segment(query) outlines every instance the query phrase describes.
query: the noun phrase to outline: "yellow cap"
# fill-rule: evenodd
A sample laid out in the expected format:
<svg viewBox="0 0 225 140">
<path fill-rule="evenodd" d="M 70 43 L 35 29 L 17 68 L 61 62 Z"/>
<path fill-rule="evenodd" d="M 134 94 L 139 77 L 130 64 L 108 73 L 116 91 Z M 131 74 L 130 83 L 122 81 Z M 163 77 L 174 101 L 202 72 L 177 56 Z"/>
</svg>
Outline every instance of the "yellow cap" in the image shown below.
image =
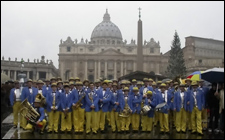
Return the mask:
<svg viewBox="0 0 225 140">
<path fill-rule="evenodd" d="M 166 84 L 163 83 L 159 86 L 162 87 L 166 87 Z"/>
<path fill-rule="evenodd" d="M 108 83 L 112 83 L 112 80 L 108 80 Z"/>
<path fill-rule="evenodd" d="M 69 85 L 74 85 L 74 82 L 70 81 L 72 82 L 69 82 Z"/>
<path fill-rule="evenodd" d="M 45 83 L 41 80 L 39 80 L 38 79 L 37 84 L 43 84 Z"/>
<path fill-rule="evenodd" d="M 126 83 L 126 81 L 122 81 L 121 84 L 121 85 L 125 85 Z"/>
<path fill-rule="evenodd" d="M 70 82 L 66 80 L 63 82 L 65 84 Z"/>
<path fill-rule="evenodd" d="M 138 80 L 137 85 L 142 85 L 142 83 L 143 82 L 139 81 Z"/>
<path fill-rule="evenodd" d="M 118 82 L 118 80 L 116 79 L 111 80 L 114 82 Z"/>
<path fill-rule="evenodd" d="M 149 79 L 148 78 L 144 78 L 143 81 L 146 82 L 144 81 L 149 81 Z"/>
<path fill-rule="evenodd" d="M 132 82 L 137 82 L 136 79 L 133 79 Z"/>
<path fill-rule="evenodd" d="M 162 81 L 158 81 L 157 84 L 162 84 Z"/>
<path fill-rule="evenodd" d="M 74 84 L 77 85 L 83 85 L 83 83 L 79 81 L 78 81 Z"/>
<path fill-rule="evenodd" d="M 69 87 L 69 84 L 64 84 L 63 86 L 65 87 L 63 88 L 68 87 Z"/>
<path fill-rule="evenodd" d="M 19 81 L 15 80 L 14 83 L 17 84 L 15 83 L 19 84 Z"/>
<path fill-rule="evenodd" d="M 115 83 L 113 83 L 112 86 L 117 86 L 117 84 Z"/>
<path fill-rule="evenodd" d="M 147 96 L 148 94 L 152 95 L 152 91 L 148 90 L 147 92 Z"/>
<path fill-rule="evenodd" d="M 51 86 L 52 87 L 53 86 L 57 86 L 57 84 L 56 83 L 52 83 Z"/>
<path fill-rule="evenodd" d="M 133 87 L 133 91 L 137 91 L 138 89 L 138 87 Z"/>
<path fill-rule="evenodd" d="M 77 77 L 73 80 L 80 80 L 79 77 Z"/>
<path fill-rule="evenodd" d="M 53 76 L 50 80 L 50 81 L 55 80 L 57 79 L 54 77 Z"/>
<path fill-rule="evenodd" d="M 199 84 L 195 81 L 194 81 L 190 84 L 193 86 L 197 86 Z"/>
<path fill-rule="evenodd" d="M 75 80 L 72 76 L 71 78 L 70 76 L 69 81 L 71 80 Z"/>
<path fill-rule="evenodd" d="M 129 91 L 129 88 L 128 87 L 124 87 L 123 91 Z"/>
<path fill-rule="evenodd" d="M 104 84 L 108 85 L 108 82 L 105 81 L 107 80 L 103 81 L 102 86 Z"/>
<path fill-rule="evenodd" d="M 63 83 L 62 81 L 58 81 L 57 84 L 58 85 L 60 83 L 64 84 Z"/>
<path fill-rule="evenodd" d="M 28 79 L 30 80 L 27 80 L 27 82 L 33 82 L 32 79 Z"/>
<path fill-rule="evenodd" d="M 156 86 L 156 82 L 154 82 L 153 81 L 152 86 Z"/>
<path fill-rule="evenodd" d="M 174 82 L 174 85 L 178 85 L 178 82 Z"/>
<path fill-rule="evenodd" d="M 153 79 L 149 78 L 151 79 L 148 80 L 153 82 Z"/>
<path fill-rule="evenodd" d="M 132 83 L 128 80 L 127 82 L 126 80 L 126 84 L 130 84 Z"/>
</svg>

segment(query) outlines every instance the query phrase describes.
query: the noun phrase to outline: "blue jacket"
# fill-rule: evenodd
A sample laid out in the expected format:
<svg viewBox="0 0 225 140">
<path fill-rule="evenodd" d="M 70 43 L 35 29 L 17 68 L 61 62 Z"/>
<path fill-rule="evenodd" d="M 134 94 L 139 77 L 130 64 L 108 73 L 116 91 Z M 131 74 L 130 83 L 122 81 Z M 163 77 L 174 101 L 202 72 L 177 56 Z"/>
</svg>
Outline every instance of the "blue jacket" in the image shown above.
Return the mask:
<svg viewBox="0 0 225 140">
<path fill-rule="evenodd" d="M 61 87 L 61 92 L 60 91 L 58 87 L 57 90 L 59 93 L 60 93 L 64 93 L 64 89 L 62 88 Z"/>
<path fill-rule="evenodd" d="M 15 92 L 14 94 L 15 88 L 12 88 L 10 91 L 10 98 L 9 96 L 10 101 L 10 105 L 13 106 L 14 104 L 14 102 L 15 98 L 14 100 Z"/>
<path fill-rule="evenodd" d="M 60 105 L 61 103 L 60 107 L 60 111 L 64 111 L 62 110 L 69 108 L 68 112 L 71 112 L 72 110 L 72 100 L 71 95 L 72 97 L 72 91 L 70 94 L 69 92 L 66 98 L 66 94 L 64 90 L 64 93 L 61 94 L 60 99 Z"/>
<path fill-rule="evenodd" d="M 134 92 L 132 96 L 131 94 L 132 104 L 132 112 L 134 115 L 135 111 L 137 114 L 140 114 L 141 109 L 142 95 L 140 94 L 134 95 Z"/>
<path fill-rule="evenodd" d="M 83 87 L 83 91 L 84 89 L 85 93 L 90 93 L 91 91 L 91 90 L 88 86 L 87 89 L 84 85 Z"/>
<path fill-rule="evenodd" d="M 112 92 L 112 96 L 109 107 L 109 111 L 112 111 L 113 107 L 115 110 L 115 112 L 120 112 L 121 110 L 121 96 L 123 95 L 122 90 L 118 90 L 116 91 L 117 95 L 115 96 L 114 97 L 114 92 Z M 119 102 L 119 105 L 116 105 L 115 102 Z"/>
<path fill-rule="evenodd" d="M 201 90 L 202 90 L 203 94 L 204 99 L 203 97 L 204 100 L 204 104 L 205 102 L 204 107 L 204 108 L 208 107 L 208 104 L 206 98 L 209 91 L 209 88 L 205 86 L 201 87 L 198 88 Z"/>
<path fill-rule="evenodd" d="M 112 94 L 111 93 L 109 89 L 107 88 L 105 93 L 103 98 L 103 89 L 99 89 L 97 92 L 97 93 L 99 96 L 99 100 L 102 99 L 103 101 L 101 104 L 100 100 L 99 103 L 100 110 L 101 108 L 103 112 L 108 112 L 109 110 L 108 111 L 109 107 L 109 106 Z M 101 106 L 100 108 L 101 105 L 103 103 L 102 109 Z"/>
<path fill-rule="evenodd" d="M 181 94 L 180 96 L 181 91 L 180 90 L 174 94 L 174 102 L 173 103 L 174 105 L 173 106 L 175 110 L 176 108 L 176 112 L 180 112 L 182 100 L 181 102 Z M 187 112 L 188 111 L 188 107 L 187 102 L 190 101 L 187 91 L 184 91 L 184 102 L 183 100 L 184 104 L 184 108 Z"/>
<path fill-rule="evenodd" d="M 52 107 L 53 99 L 53 94 L 51 93 L 49 93 L 46 100 L 47 104 L 46 110 L 49 112 L 53 111 L 52 110 L 51 107 Z M 60 103 L 60 92 L 56 91 L 55 96 L 55 107 L 57 108 L 56 111 L 61 111 L 60 108 L 61 108 Z"/>
<path fill-rule="evenodd" d="M 37 88 L 31 87 L 32 89 L 32 95 L 30 92 L 28 87 L 24 87 L 22 90 L 21 97 L 21 101 L 23 101 L 27 98 L 29 103 L 33 106 L 33 104 L 35 100 L 35 98 L 38 92 Z"/>
<path fill-rule="evenodd" d="M 99 99 L 99 95 L 97 93 L 96 89 L 93 90 L 93 103 L 91 101 L 89 98 L 91 92 L 91 88 L 89 93 L 88 91 L 85 97 L 86 103 L 85 110 L 86 112 L 90 112 L 93 110 L 91 108 L 92 104 L 94 105 L 95 109 L 94 107 L 95 112 L 98 112 L 99 110 L 99 103 L 98 105 Z"/>
<path fill-rule="evenodd" d="M 163 109 L 163 113 L 169 114 L 168 113 L 169 108 L 170 110 L 171 96 L 169 92 L 167 92 L 167 93 L 167 103 L 164 110 Z M 162 93 L 160 92 L 157 93 L 159 94 L 156 94 L 157 105 L 165 102 L 162 96 Z"/>
<path fill-rule="evenodd" d="M 148 99 L 149 98 L 145 98 L 145 105 L 147 105 L 151 106 L 151 108 L 149 112 L 148 110 L 147 116 L 152 118 L 153 116 L 154 118 L 154 109 L 156 105 L 156 97 L 152 96 L 150 99 L 151 101 L 149 104 Z"/>
<path fill-rule="evenodd" d="M 201 111 L 204 106 L 205 102 L 204 104 L 204 95 L 203 91 L 199 88 L 197 88 L 196 98 L 197 102 L 197 108 Z M 189 94 L 190 101 L 189 110 L 191 113 L 195 105 L 194 104 L 194 90 L 193 89 L 189 92 L 192 94 Z"/>
<path fill-rule="evenodd" d="M 143 97 L 143 91 L 145 87 L 146 86 L 142 86 L 140 89 L 140 93 Z M 147 89 L 151 91 L 153 91 L 153 88 L 151 86 L 147 86 Z"/>
<path fill-rule="evenodd" d="M 51 85 L 48 86 L 48 89 L 46 85 L 43 85 L 44 90 L 47 91 L 51 91 L 52 89 L 51 90 Z"/>
<path fill-rule="evenodd" d="M 75 88 L 71 93 L 71 95 L 72 105 L 77 103 L 79 97 L 78 92 Z"/>
<path fill-rule="evenodd" d="M 86 92 L 82 89 L 81 91 L 77 90 L 74 90 L 75 94 L 75 97 L 78 96 L 77 100 L 78 98 L 77 102 L 78 101 L 85 95 L 86 95 Z M 81 100 L 82 107 L 81 105 L 82 110 L 83 109 L 84 109 L 86 104 L 85 97 Z M 76 94 L 77 94 L 77 95 L 76 96 Z M 73 100 L 73 102 L 74 102 L 74 101 Z"/>
<path fill-rule="evenodd" d="M 123 111 L 125 106 L 125 95 L 122 95 L 121 98 L 121 104 L 120 102 L 121 107 L 121 111 Z M 132 105 L 132 95 L 129 95 L 128 93 L 128 98 L 127 102 L 131 110 L 132 110 L 133 106 Z"/>
<path fill-rule="evenodd" d="M 42 95 L 46 98 L 48 90 L 47 91 L 44 87 L 40 88 L 42 89 Z M 39 90 L 38 87 L 37 90 Z"/>
<path fill-rule="evenodd" d="M 40 115 L 39 119 L 37 120 L 42 121 L 43 121 L 44 117 L 45 119 L 45 115 L 44 108 L 43 107 L 39 107 L 38 111 L 37 111 Z"/>
</svg>

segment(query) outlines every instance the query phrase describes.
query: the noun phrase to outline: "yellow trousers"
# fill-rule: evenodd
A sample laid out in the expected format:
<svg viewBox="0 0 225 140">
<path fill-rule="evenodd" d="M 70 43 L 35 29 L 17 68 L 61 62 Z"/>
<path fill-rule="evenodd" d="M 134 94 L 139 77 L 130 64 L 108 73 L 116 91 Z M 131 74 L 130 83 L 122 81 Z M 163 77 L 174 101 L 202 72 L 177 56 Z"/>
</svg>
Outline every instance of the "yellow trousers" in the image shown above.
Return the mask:
<svg viewBox="0 0 225 140">
<path fill-rule="evenodd" d="M 110 121 L 111 117 L 110 116 L 110 112 L 107 112 L 106 114 L 106 118 L 108 122 L 108 125 L 111 125 L 111 119 Z"/>
<path fill-rule="evenodd" d="M 112 131 L 115 131 L 117 127 L 117 131 L 121 131 L 121 120 L 119 119 L 122 119 L 118 116 L 118 112 L 116 112 L 112 110 L 110 113 L 110 118 Z"/>
<path fill-rule="evenodd" d="M 130 119 L 131 121 L 131 115 L 128 117 L 119 117 L 121 121 L 121 131 L 125 131 L 123 130 L 128 131 L 129 131 L 130 121 L 131 123 Z"/>
<path fill-rule="evenodd" d="M 188 130 L 192 130 L 192 122 L 191 115 L 192 113 L 191 112 L 187 112 L 187 124 Z"/>
<path fill-rule="evenodd" d="M 186 130 L 186 118 L 187 114 L 184 108 L 180 108 L 182 109 L 178 112 L 176 112 L 176 129 L 179 133 L 180 131 L 181 129 L 184 133 Z"/>
<path fill-rule="evenodd" d="M 97 113 L 97 119 L 96 117 L 97 123 L 97 130 L 99 130 L 100 126 L 100 109 Z"/>
<path fill-rule="evenodd" d="M 142 131 L 152 131 L 153 123 L 153 118 L 152 117 L 144 116 L 143 115 L 144 120 L 142 121 L 144 122 L 142 127 Z"/>
<path fill-rule="evenodd" d="M 133 114 L 132 115 L 132 129 L 134 130 L 138 130 L 139 128 L 140 118 L 140 114 L 135 113 Z"/>
<path fill-rule="evenodd" d="M 100 126 L 99 124 L 100 130 L 104 130 L 105 126 L 106 114 L 108 113 L 101 111 L 103 110 L 98 111 L 100 112 L 100 119 L 99 117 L 100 121 Z"/>
<path fill-rule="evenodd" d="M 13 124 L 17 126 L 18 122 L 18 114 L 20 110 L 20 106 L 21 102 L 20 101 L 16 101 L 15 103 L 14 101 L 13 110 L 13 118 L 14 116 Z M 20 113 L 20 126 L 22 127 L 24 127 L 27 126 L 22 123 L 22 119 L 24 118 Z"/>
<path fill-rule="evenodd" d="M 54 130 L 54 131 L 58 132 L 59 119 L 60 113 L 59 111 L 54 111 L 56 112 L 52 111 L 48 113 L 49 117 L 49 119 L 48 132 Z"/>
<path fill-rule="evenodd" d="M 98 124 L 97 119 L 98 112 L 96 112 L 93 110 L 90 112 L 86 112 L 86 133 L 89 133 L 91 131 L 91 127 L 93 132 L 97 132 L 98 128 Z"/>
<path fill-rule="evenodd" d="M 170 110 L 169 113 L 169 121 L 171 125 L 174 124 L 172 125 L 176 125 L 176 120 L 175 122 L 176 118 L 176 112 L 172 110 Z"/>
<path fill-rule="evenodd" d="M 154 122 L 154 126 L 156 126 L 159 121 L 159 112 L 157 111 L 154 112 L 154 118 L 153 116 Z"/>
<path fill-rule="evenodd" d="M 83 109 L 80 107 L 76 109 L 73 109 L 73 115 L 74 119 L 73 117 L 74 123 L 73 123 L 75 131 L 76 132 L 83 132 L 84 130 L 84 117 L 85 109 Z"/>
<path fill-rule="evenodd" d="M 66 119 L 65 116 L 64 112 L 61 112 L 61 131 L 66 131 L 64 130 L 71 131 L 72 127 L 72 119 L 71 118 L 72 112 L 68 112 L 67 115 Z"/>
<path fill-rule="evenodd" d="M 164 132 L 169 132 L 169 125 L 168 118 L 168 114 L 159 112 L 160 127 L 160 131 L 162 132 L 166 131 Z"/>
<path fill-rule="evenodd" d="M 41 129 L 41 131 L 44 131 L 46 124 L 46 120 L 44 119 L 38 124 L 43 125 Z"/>
<path fill-rule="evenodd" d="M 191 113 L 192 127 L 192 132 L 196 132 L 196 128 L 197 130 L 198 133 L 202 133 L 202 122 L 201 115 L 202 111 L 198 111 L 200 110 L 196 107 L 194 107 L 192 113 Z"/>
<path fill-rule="evenodd" d="M 147 124 L 146 126 L 148 116 L 144 115 L 141 115 L 141 121 L 142 127 L 142 131 L 146 131 L 147 129 Z"/>
<path fill-rule="evenodd" d="M 207 129 L 208 125 L 207 127 L 207 121 L 208 123 L 207 118 L 208 118 L 207 113 L 207 109 L 203 109 L 202 112 L 202 127 L 203 129 Z"/>
</svg>

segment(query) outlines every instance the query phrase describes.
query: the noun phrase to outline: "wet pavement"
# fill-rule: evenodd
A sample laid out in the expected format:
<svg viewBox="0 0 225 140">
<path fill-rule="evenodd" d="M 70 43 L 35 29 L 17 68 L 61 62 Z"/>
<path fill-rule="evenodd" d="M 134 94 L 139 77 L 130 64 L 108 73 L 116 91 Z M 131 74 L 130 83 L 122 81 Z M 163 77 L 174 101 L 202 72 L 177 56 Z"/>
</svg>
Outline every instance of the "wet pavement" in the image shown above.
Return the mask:
<svg viewBox="0 0 225 140">
<path fill-rule="evenodd" d="M 191 134 L 189 131 L 185 133 L 177 133 L 175 129 L 170 130 L 170 134 L 160 134 L 159 131 L 159 126 L 155 127 L 154 126 L 154 130 L 150 133 L 144 132 L 139 131 L 138 133 L 129 132 L 127 133 L 112 133 L 111 129 L 109 126 L 107 132 L 103 133 L 91 134 L 93 133 L 88 134 L 82 133 L 76 133 L 72 132 L 72 134 L 66 134 L 68 133 L 60 134 L 62 133 L 52 134 L 46 133 L 46 132 L 42 135 L 41 136 L 38 132 L 34 132 L 33 135 L 29 130 L 25 131 L 21 129 L 20 130 L 21 132 L 18 136 L 18 132 L 16 128 L 15 130 L 16 130 L 14 134 L 12 135 L 11 139 L 224 139 L 224 134 L 219 134 L 215 135 L 211 134 L 208 134 L 208 132 L 204 132 L 204 136 L 200 136 L 197 134 Z"/>
</svg>

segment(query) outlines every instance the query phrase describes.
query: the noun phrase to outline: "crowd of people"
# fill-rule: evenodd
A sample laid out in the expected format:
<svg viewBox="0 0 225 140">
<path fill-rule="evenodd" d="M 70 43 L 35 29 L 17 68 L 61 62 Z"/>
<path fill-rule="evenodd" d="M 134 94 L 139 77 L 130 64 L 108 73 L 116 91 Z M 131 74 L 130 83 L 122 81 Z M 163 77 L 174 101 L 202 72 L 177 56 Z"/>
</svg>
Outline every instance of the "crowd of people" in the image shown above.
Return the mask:
<svg viewBox="0 0 225 140">
<path fill-rule="evenodd" d="M 82 83 L 78 77 L 74 78 L 72 77 L 67 81 L 62 82 L 61 77 L 55 78 L 54 77 L 49 80 L 39 80 L 35 82 L 29 79 L 21 91 L 20 85 L 18 81 L 14 81 L 14 88 L 11 89 L 9 97 L 11 106 L 13 107 L 14 121 L 14 127 L 16 128 L 18 124 L 18 112 L 21 108 L 21 103 L 26 99 L 33 108 L 40 114 L 34 125 L 24 117 L 20 117 L 20 127 L 24 129 L 33 129 L 40 125 L 40 134 L 43 134 L 45 130 L 50 133 L 66 132 L 70 134 L 72 130 L 76 133 L 81 133 L 85 132 L 88 134 L 91 132 L 95 134 L 100 132 L 105 134 L 105 125 L 111 126 L 112 132 L 123 133 L 131 130 L 129 125 L 134 133 L 139 131 L 151 133 L 153 127 L 159 125 L 161 133 L 169 134 L 170 130 L 174 128 L 179 133 L 186 133 L 188 130 L 196 134 L 203 135 L 203 130 L 208 130 L 210 132 L 224 132 L 224 87 L 223 83 L 218 85 L 213 83 L 211 88 L 203 86 L 204 81 L 200 79 L 199 81 L 193 81 L 187 78 L 184 83 L 179 83 L 171 80 L 164 82 L 158 81 L 156 82 L 151 79 L 145 78 L 141 82 L 134 79 L 132 81 L 126 80 L 119 81 L 115 80 L 99 80 L 92 82 L 85 80 Z M 45 98 L 44 102 L 41 101 L 40 97 Z M 217 124 L 220 119 L 220 126 Z M 43 96 L 37 96 L 41 94 Z M 209 123 L 208 121 L 209 114 Z"/>
</svg>

